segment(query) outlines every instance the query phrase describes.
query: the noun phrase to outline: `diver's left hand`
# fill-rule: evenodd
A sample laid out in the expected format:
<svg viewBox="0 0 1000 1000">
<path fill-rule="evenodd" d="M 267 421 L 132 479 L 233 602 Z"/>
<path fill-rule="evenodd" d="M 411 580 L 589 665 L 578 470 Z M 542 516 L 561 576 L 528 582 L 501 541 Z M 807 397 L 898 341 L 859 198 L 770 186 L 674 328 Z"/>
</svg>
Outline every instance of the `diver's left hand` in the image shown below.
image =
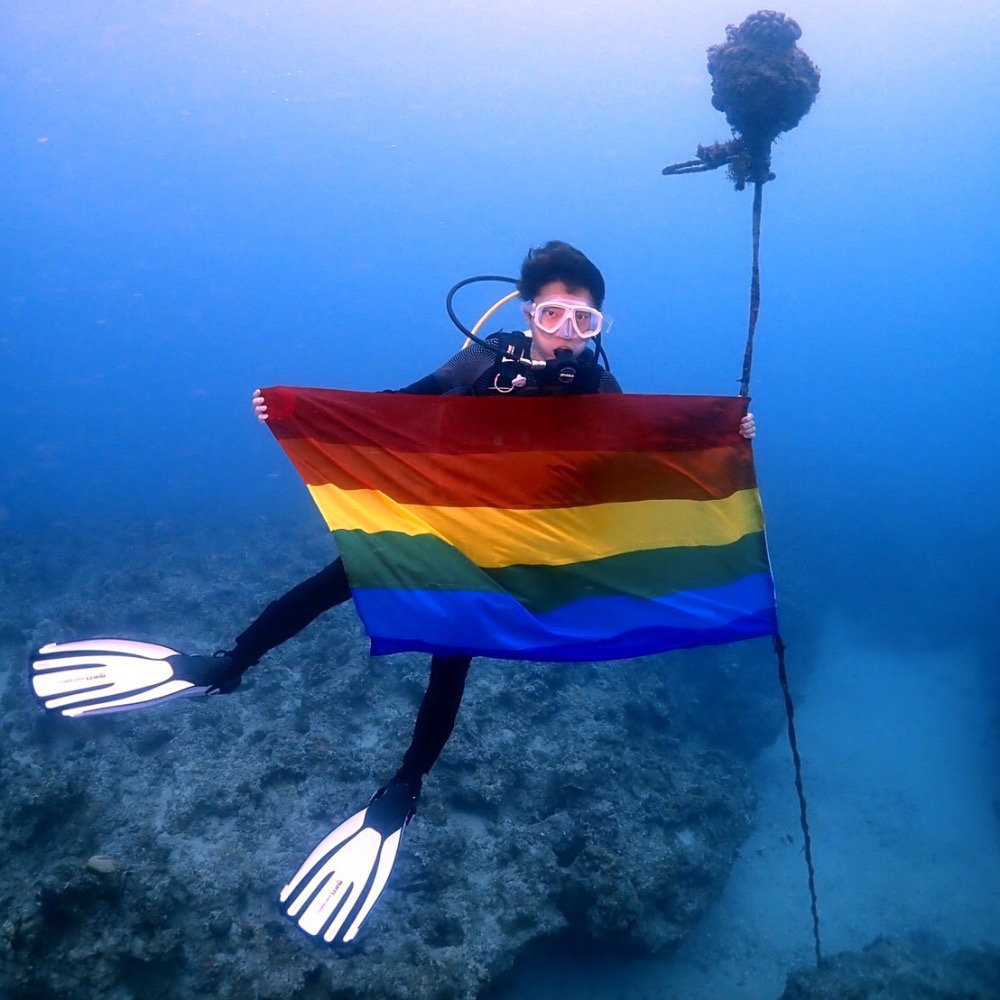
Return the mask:
<svg viewBox="0 0 1000 1000">
<path fill-rule="evenodd" d="M 756 432 L 756 427 L 753 414 L 747 413 L 741 420 L 739 427 L 739 433 L 746 439 L 754 439 Z"/>
</svg>

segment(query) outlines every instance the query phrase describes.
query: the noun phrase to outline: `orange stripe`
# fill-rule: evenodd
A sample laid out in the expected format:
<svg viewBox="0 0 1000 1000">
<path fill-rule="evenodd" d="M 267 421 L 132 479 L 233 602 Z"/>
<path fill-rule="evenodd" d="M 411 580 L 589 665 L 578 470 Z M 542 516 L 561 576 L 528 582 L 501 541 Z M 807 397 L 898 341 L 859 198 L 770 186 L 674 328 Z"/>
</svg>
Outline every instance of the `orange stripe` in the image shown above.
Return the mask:
<svg viewBox="0 0 1000 1000">
<path fill-rule="evenodd" d="M 630 453 L 534 452 L 461 455 L 414 452 L 402 454 L 370 446 L 332 445 L 301 438 L 283 440 L 282 445 L 308 486 L 332 485 L 343 490 L 378 490 L 400 503 L 457 507 L 482 506 L 516 509 L 552 508 L 653 499 L 718 499 L 757 485 L 749 449 L 724 447 L 676 453 Z"/>
</svg>

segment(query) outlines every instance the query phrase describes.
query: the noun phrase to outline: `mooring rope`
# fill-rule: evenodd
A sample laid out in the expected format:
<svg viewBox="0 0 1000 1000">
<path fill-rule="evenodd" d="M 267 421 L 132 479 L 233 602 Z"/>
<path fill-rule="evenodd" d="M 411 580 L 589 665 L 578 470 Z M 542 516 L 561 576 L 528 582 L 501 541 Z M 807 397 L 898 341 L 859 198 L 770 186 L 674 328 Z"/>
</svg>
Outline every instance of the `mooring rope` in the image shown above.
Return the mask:
<svg viewBox="0 0 1000 1000">
<path fill-rule="evenodd" d="M 779 679 L 785 703 L 789 744 L 792 752 L 796 788 L 800 812 L 800 822 L 804 843 L 804 852 L 807 869 L 816 962 L 818 967 L 822 964 L 822 955 L 818 909 L 818 901 L 815 886 L 815 874 L 812 856 L 811 839 L 807 814 L 807 804 L 804 792 L 801 769 L 801 761 L 798 749 L 794 720 L 794 708 L 787 677 L 784 654 L 786 647 L 779 633 L 772 638 L 777 658 Z"/>
<path fill-rule="evenodd" d="M 773 642 L 778 664 L 778 674 L 785 705 L 788 737 L 793 761 L 795 786 L 798 799 L 809 890 L 816 962 L 819 967 L 822 962 L 822 955 L 815 876 L 805 794 L 794 720 L 794 706 L 789 687 L 785 663 L 785 644 L 780 635 L 775 633 Z M 757 180 L 755 184 L 752 218 L 752 268 L 748 326 L 739 397 L 749 397 L 754 337 L 759 312 L 760 290 L 759 248 L 761 227 L 763 181 Z"/>
<path fill-rule="evenodd" d="M 775 178 L 770 168 L 771 144 L 778 135 L 795 127 L 808 111 L 819 92 L 819 70 L 796 44 L 802 33 L 799 25 L 785 14 L 764 9 L 747 17 L 740 26 L 727 25 L 727 42 L 708 48 L 708 68 L 712 79 L 713 107 L 724 112 L 735 137 L 729 142 L 697 146 L 695 159 L 672 164 L 661 171 L 665 176 L 708 171 L 724 166 L 738 191 L 754 183 L 752 219 L 752 267 L 748 325 L 739 396 L 749 398 L 754 337 L 760 306 L 760 265 L 759 256 L 763 184 Z M 800 757 L 794 723 L 794 709 L 785 666 L 785 644 L 777 632 L 773 637 L 785 707 L 803 837 L 817 967 L 823 963 L 814 868 Z"/>
<path fill-rule="evenodd" d="M 748 398 L 752 363 L 754 336 L 760 307 L 760 283 L 759 250 L 761 226 L 763 183 L 758 180 L 755 184 L 752 217 L 752 260 L 748 331 L 745 348 L 739 396 Z"/>
</svg>

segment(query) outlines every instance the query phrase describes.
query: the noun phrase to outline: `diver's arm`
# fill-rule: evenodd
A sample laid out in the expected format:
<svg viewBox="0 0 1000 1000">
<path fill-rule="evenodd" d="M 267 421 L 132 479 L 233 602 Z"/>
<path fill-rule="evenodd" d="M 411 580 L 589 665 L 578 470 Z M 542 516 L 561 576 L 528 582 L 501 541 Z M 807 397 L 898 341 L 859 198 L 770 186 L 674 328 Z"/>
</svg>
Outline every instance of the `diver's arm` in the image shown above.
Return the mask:
<svg viewBox="0 0 1000 1000">
<path fill-rule="evenodd" d="M 388 392 L 394 392 L 410 394 L 431 395 L 440 395 L 447 390 L 442 389 L 435 374 L 431 374 L 424 377 L 416 382 L 397 390 L 382 390 Z"/>
<path fill-rule="evenodd" d="M 470 385 L 494 363 L 495 355 L 492 351 L 474 344 L 466 350 L 457 353 L 434 372 L 399 390 L 384 390 L 390 392 L 427 395 L 442 395 L 456 389 Z M 254 391 L 252 402 L 254 413 L 258 420 L 266 423 L 268 419 L 268 409 L 260 388 Z"/>
<path fill-rule="evenodd" d="M 473 385 L 478 378 L 492 367 L 496 361 L 496 352 L 473 342 L 467 349 L 459 351 L 434 372 L 403 388 L 395 391 L 410 394 L 441 395 Z"/>
<path fill-rule="evenodd" d="M 608 371 L 602 370 L 600 379 L 597 390 L 598 393 L 613 393 L 622 394 L 623 390 L 615 377 Z"/>
</svg>

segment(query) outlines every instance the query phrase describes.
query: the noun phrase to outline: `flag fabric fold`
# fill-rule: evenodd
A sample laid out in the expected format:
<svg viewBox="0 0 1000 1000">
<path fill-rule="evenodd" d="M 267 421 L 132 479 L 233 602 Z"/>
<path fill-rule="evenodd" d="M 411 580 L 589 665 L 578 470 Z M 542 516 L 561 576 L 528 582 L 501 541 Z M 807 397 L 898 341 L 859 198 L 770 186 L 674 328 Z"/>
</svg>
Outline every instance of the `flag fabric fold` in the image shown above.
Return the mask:
<svg viewBox="0 0 1000 1000">
<path fill-rule="evenodd" d="M 276 387 L 264 390 L 270 428 L 304 481 L 337 542 L 374 655 L 410 650 L 542 661 L 604 660 L 777 634 L 775 602 L 751 447 L 737 432 L 747 400 L 731 397 L 606 394 L 524 398 L 437 396 Z"/>
</svg>

